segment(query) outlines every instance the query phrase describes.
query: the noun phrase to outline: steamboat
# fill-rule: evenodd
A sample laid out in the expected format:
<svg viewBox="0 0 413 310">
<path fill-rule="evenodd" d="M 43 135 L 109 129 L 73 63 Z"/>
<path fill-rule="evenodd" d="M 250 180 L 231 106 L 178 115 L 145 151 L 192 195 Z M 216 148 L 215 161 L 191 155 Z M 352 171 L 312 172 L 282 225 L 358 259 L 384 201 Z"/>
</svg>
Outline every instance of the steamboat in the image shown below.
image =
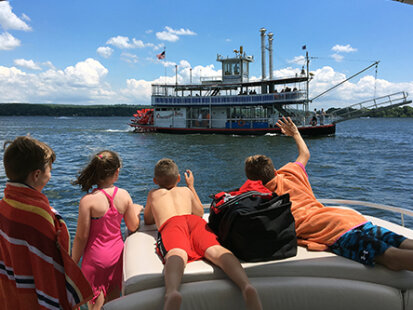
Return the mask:
<svg viewBox="0 0 413 310">
<path fill-rule="evenodd" d="M 137 132 L 152 132 L 182 134 L 213 134 L 250 135 L 279 134 L 281 130 L 276 126 L 277 120 L 283 117 L 291 117 L 303 136 L 317 136 L 334 135 L 336 130 L 336 123 L 352 118 L 362 116 L 373 109 L 385 109 L 410 103 L 407 99 L 407 93 L 401 92 L 369 100 L 336 111 L 328 116 L 324 111 L 310 111 L 309 104 L 315 99 L 350 79 L 372 67 L 377 66 L 379 62 L 374 63 L 363 70 L 312 99 L 309 99 L 309 83 L 314 76 L 309 70 L 310 59 L 306 50 L 305 64 L 300 73 L 293 76 L 278 78 L 273 77 L 272 45 L 273 39 L 273 33 L 268 33 L 268 47 L 265 46 L 266 28 L 261 28 L 261 54 L 262 75 L 261 79 L 249 79 L 249 67 L 255 58 L 245 53 L 242 46 L 238 50 L 234 50 L 235 55 L 231 57 L 224 57 L 218 54 L 216 60 L 222 64 L 222 76 L 200 78 L 200 83 L 192 83 L 192 73 L 189 84 L 178 84 L 178 78 L 174 84 L 152 84 L 151 108 L 138 110 L 129 124 Z M 269 78 L 266 77 L 266 52 L 267 48 L 269 52 Z"/>
</svg>

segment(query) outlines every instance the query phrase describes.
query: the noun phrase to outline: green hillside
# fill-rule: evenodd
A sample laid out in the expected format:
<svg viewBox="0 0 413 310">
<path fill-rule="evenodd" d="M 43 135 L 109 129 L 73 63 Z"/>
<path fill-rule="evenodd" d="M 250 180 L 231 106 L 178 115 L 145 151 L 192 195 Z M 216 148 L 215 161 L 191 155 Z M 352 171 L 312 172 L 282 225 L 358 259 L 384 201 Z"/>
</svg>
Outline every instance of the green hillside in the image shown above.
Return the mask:
<svg viewBox="0 0 413 310">
<path fill-rule="evenodd" d="M 49 104 L 44 104 L 6 103 L 0 103 L 0 115 L 3 116 L 131 116 L 135 113 L 137 109 L 146 108 L 150 106 L 138 105 L 71 105 Z"/>
</svg>

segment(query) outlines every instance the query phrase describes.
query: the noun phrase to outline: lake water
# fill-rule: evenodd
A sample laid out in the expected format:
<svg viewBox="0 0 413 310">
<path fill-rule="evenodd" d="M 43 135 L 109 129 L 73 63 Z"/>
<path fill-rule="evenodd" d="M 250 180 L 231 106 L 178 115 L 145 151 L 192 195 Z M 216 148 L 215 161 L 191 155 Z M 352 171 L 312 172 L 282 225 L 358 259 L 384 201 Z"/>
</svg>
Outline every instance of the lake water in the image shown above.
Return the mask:
<svg viewBox="0 0 413 310">
<path fill-rule="evenodd" d="M 52 178 L 44 190 L 51 203 L 63 216 L 73 237 L 76 229 L 78 201 L 83 194 L 78 187 L 71 184 L 77 173 L 88 161 L 91 154 L 103 149 L 110 149 L 119 153 L 123 161 L 123 167 L 117 186 L 127 189 L 136 203 L 145 204 L 147 193 L 153 186 L 153 167 L 158 160 L 164 157 L 169 157 L 175 160 L 181 170 L 190 169 L 194 172 L 196 189 L 203 203 L 210 203 L 209 195 L 224 190 L 236 188 L 244 182 L 243 162 L 247 156 L 258 153 L 270 156 L 277 168 L 297 158 L 297 151 L 294 140 L 290 137 L 278 136 L 257 136 L 191 135 L 175 135 L 148 133 L 141 134 L 133 133 L 128 125 L 129 117 L 0 117 L 0 143 L 28 133 L 34 137 L 49 144 L 56 151 L 57 159 L 53 166 Z M 390 205 L 413 210 L 413 164 L 411 163 L 413 151 L 413 119 L 370 119 L 352 120 L 337 124 L 337 135 L 330 137 L 306 138 L 311 154 L 307 169 L 316 198 L 328 198 L 360 200 Z M 399 217 L 379 211 L 362 209 L 363 212 L 398 222 Z M 0 192 L 3 192 L 6 180 L 3 164 L 0 165 Z M 407 226 L 413 229 L 413 220 L 407 220 Z"/>
</svg>

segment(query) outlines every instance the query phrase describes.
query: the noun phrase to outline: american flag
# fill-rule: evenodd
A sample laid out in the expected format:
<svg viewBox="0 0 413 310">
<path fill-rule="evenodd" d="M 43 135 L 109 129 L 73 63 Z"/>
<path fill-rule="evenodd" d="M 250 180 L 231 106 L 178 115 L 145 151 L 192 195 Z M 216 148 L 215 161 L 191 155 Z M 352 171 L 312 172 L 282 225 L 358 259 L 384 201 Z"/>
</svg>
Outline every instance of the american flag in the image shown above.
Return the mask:
<svg viewBox="0 0 413 310">
<path fill-rule="evenodd" d="M 165 58 L 165 51 L 164 51 L 161 53 L 156 55 L 159 60 L 161 60 Z"/>
</svg>

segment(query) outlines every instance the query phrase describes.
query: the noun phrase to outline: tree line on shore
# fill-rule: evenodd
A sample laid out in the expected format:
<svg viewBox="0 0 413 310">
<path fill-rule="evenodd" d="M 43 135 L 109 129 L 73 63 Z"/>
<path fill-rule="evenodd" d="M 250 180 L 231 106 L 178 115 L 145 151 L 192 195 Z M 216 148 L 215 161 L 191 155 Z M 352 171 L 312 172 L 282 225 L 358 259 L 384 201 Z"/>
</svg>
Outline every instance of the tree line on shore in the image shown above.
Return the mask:
<svg viewBox="0 0 413 310">
<path fill-rule="evenodd" d="M 0 115 L 3 116 L 131 116 L 136 113 L 136 109 L 148 108 L 151 106 L 145 105 L 75 105 L 43 104 L 8 103 L 0 103 Z M 381 110 L 371 111 L 366 114 L 363 113 L 363 116 L 378 117 L 413 117 L 413 107 L 407 106 L 397 107 L 385 110 Z M 337 110 L 333 108 L 326 110 L 327 113 Z"/>
<path fill-rule="evenodd" d="M 413 117 L 413 107 L 407 106 L 404 106 L 400 107 L 396 107 L 388 109 L 379 108 L 377 109 L 370 110 L 366 109 L 360 110 L 360 114 L 363 116 L 373 117 L 382 118 L 380 117 L 399 118 L 406 118 Z M 340 110 L 336 108 L 331 108 L 326 111 L 327 115 L 328 114 L 332 113 L 337 110 Z M 343 110 L 342 112 L 343 114 L 348 112 L 355 111 L 357 111 L 355 109 L 352 109 L 348 110 Z"/>
<path fill-rule="evenodd" d="M 71 105 L 49 104 L 44 104 L 6 103 L 2 103 L 0 106 L 0 115 L 5 116 L 132 116 L 137 110 L 149 106 L 139 105 Z"/>
</svg>

